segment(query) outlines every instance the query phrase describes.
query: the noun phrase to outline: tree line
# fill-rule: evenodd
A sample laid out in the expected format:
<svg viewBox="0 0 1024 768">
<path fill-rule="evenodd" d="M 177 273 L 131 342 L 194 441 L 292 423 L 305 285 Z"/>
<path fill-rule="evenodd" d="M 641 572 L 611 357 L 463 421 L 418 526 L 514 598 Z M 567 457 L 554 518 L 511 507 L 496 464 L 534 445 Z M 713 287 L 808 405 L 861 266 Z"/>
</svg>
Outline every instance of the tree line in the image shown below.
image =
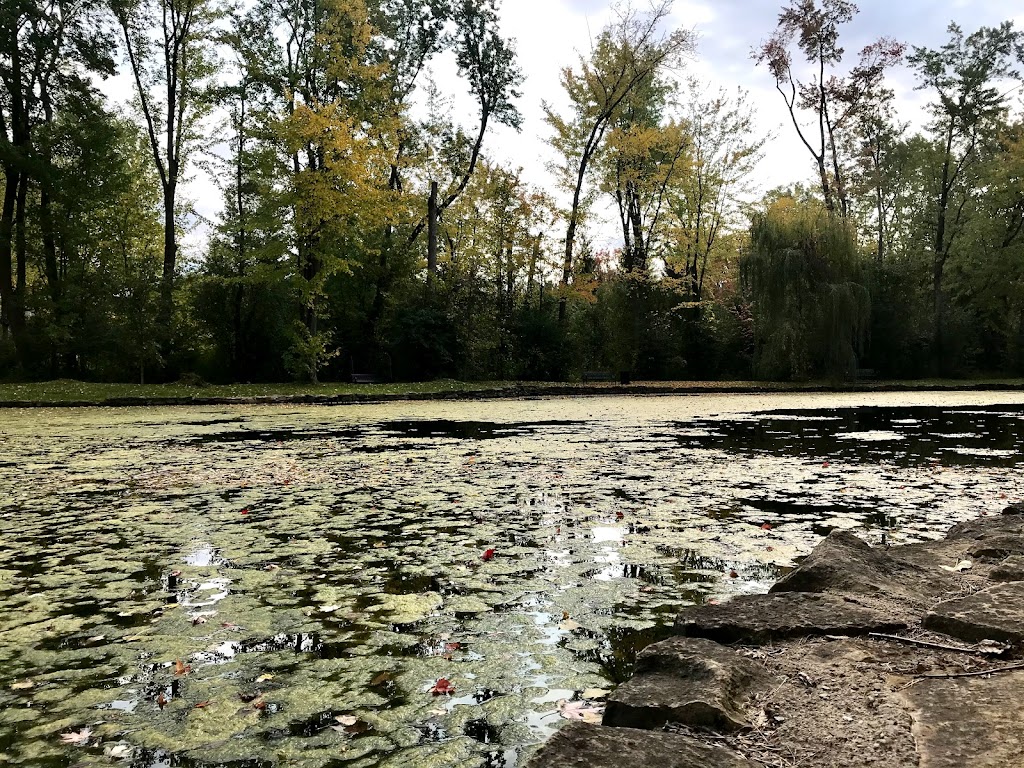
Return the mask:
<svg viewBox="0 0 1024 768">
<path fill-rule="evenodd" d="M 110 380 L 315 381 L 369 371 L 383 378 L 572 379 L 589 370 L 631 371 L 636 378 L 845 378 L 866 367 L 890 377 L 1024 373 L 1024 128 L 1020 108 L 1024 38 L 1010 22 L 969 32 L 950 24 L 947 41 L 935 50 L 883 37 L 851 55 L 843 49 L 843 30 L 858 11 L 848 0 L 790 0 L 749 62 L 770 75 L 806 155 L 807 184 L 755 195 L 757 165 L 774 147 L 755 127 L 754 106 L 743 91 L 711 90 L 685 73 L 697 50 L 694 31 L 669 25 L 673 2 L 618 3 L 589 50 L 558 74 L 568 108 L 543 104 L 547 136 L 556 156 L 549 188 L 539 188 L 488 155 L 495 126 L 520 127 L 521 74 L 515 44 L 501 31 L 498 0 L 257 0 L 236 8 L 220 0 L 8 0 L 0 10 L 0 376 Z M 223 207 L 200 254 L 181 247 L 198 214 L 182 188 L 200 170 L 217 178 Z M 900 62 L 909 65 L 929 102 L 928 124 L 914 130 L 902 119 L 886 74 Z M 475 109 L 460 122 L 430 72 L 450 56 Z M 118 110 L 96 84 L 118 72 L 133 84 L 132 107 Z M 602 210 L 614 212 L 622 246 L 597 248 Z"/>
</svg>

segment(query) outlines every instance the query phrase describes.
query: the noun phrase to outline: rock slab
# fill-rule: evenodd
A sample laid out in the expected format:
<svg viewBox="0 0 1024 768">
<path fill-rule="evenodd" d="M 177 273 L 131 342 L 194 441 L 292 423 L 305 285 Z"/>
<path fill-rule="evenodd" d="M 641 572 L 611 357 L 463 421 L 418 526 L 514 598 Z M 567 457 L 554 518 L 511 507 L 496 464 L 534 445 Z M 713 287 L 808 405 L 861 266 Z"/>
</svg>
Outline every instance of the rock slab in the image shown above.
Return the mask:
<svg viewBox="0 0 1024 768">
<path fill-rule="evenodd" d="M 874 549 L 849 531 L 835 530 L 819 543 L 800 565 L 771 587 L 771 592 L 815 592 L 834 591 L 854 594 L 875 593 L 885 590 L 900 575 L 901 565 L 882 549 Z"/>
<path fill-rule="evenodd" d="M 768 687 L 772 680 L 761 665 L 735 651 L 705 639 L 677 637 L 651 645 L 639 653 L 633 677 L 617 689 L 608 700 L 603 722 L 607 726 L 656 729 L 670 722 L 725 731 L 741 730 L 751 725 L 744 714 L 745 706 L 755 693 Z"/>
<path fill-rule="evenodd" d="M 922 624 L 925 628 L 971 642 L 979 642 L 986 639 L 998 641 L 1015 642 L 1024 641 L 1024 582 L 1013 581 L 995 585 L 971 595 L 938 604 L 925 614 Z"/>
<path fill-rule="evenodd" d="M 544 744 L 527 762 L 524 768 L 755 768 L 754 765 L 733 751 L 720 747 L 706 745 L 694 739 L 677 734 L 622 728 L 612 728 L 584 723 L 573 723 L 561 729 Z"/>
<path fill-rule="evenodd" d="M 678 614 L 675 626 L 677 633 L 685 637 L 701 637 L 721 643 L 740 643 L 763 644 L 789 638 L 829 635 L 863 635 L 873 632 L 892 632 L 905 628 L 905 623 L 883 612 L 861 606 L 836 595 L 798 592 L 783 592 L 778 594 L 740 596 L 723 605 L 687 607 Z"/>
<path fill-rule="evenodd" d="M 1024 735 L 1021 731 L 1021 724 L 1024 720 L 1024 701 L 1019 694 L 1024 688 L 1024 672 L 998 673 L 988 678 L 981 677 L 925 680 L 903 691 L 914 719 L 913 730 L 920 759 L 919 768 L 1001 768 L 1024 765 Z"/>
</svg>

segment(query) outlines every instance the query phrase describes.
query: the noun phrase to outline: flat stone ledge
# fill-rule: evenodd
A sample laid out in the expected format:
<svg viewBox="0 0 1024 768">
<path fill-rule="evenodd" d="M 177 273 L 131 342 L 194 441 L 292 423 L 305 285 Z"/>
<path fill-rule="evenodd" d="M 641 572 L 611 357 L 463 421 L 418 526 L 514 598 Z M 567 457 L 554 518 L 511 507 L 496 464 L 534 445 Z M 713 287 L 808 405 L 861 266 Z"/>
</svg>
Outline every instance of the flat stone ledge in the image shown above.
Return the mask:
<svg viewBox="0 0 1024 768">
<path fill-rule="evenodd" d="M 707 745 L 683 735 L 626 728 L 612 728 L 586 723 L 573 723 L 561 729 L 544 744 L 530 759 L 524 768 L 755 768 L 754 764 L 729 749 Z"/>
<path fill-rule="evenodd" d="M 913 730 L 920 759 L 919 768 L 1004 768 L 1024 765 L 1024 737 L 1021 732 L 1021 724 L 1024 720 L 1024 701 L 1019 694 L 1024 688 L 1024 672 L 1006 672 L 987 677 L 924 680 L 906 689 L 902 694 L 909 705 L 913 719 Z"/>
<path fill-rule="evenodd" d="M 798 592 L 782 592 L 777 594 L 740 596 L 722 605 L 687 607 L 678 614 L 675 625 L 677 633 L 686 637 L 701 637 L 721 643 L 742 643 L 763 644 L 789 638 L 830 635 L 863 635 L 873 632 L 891 632 L 906 628 L 906 623 L 884 613 L 858 605 L 836 595 Z"/>
<path fill-rule="evenodd" d="M 651 645 L 639 654 L 633 677 L 617 689 L 608 700 L 603 722 L 607 726 L 654 729 L 671 722 L 726 731 L 740 730 L 751 726 L 744 713 L 746 703 L 759 691 L 766 689 L 772 680 L 762 665 L 710 640 L 678 637 Z"/>
<path fill-rule="evenodd" d="M 925 614 L 922 624 L 927 629 L 971 642 L 979 642 L 986 639 L 995 641 L 1018 642 L 1024 641 L 1024 582 L 1012 581 L 1007 583 L 998 584 L 966 597 L 950 600 L 939 604 Z"/>
</svg>

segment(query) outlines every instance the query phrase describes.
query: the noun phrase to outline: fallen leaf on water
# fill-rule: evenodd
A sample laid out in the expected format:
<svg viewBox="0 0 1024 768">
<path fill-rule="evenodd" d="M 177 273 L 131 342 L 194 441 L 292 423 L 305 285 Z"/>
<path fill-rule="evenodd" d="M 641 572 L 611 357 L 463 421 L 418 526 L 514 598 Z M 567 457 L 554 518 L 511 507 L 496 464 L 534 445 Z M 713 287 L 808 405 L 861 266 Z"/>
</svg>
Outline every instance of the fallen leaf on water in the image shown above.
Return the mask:
<svg viewBox="0 0 1024 768">
<path fill-rule="evenodd" d="M 204 616 L 196 616 L 192 618 L 192 625 L 198 625 L 207 623 L 208 619 Z"/>
<path fill-rule="evenodd" d="M 123 743 L 119 743 L 112 745 L 104 746 L 104 755 L 116 759 L 129 759 L 134 753 L 134 749 L 131 745 Z"/>
<path fill-rule="evenodd" d="M 494 558 L 496 553 L 494 548 L 489 548 L 482 554 L 481 559 L 484 561 L 489 561 Z"/>
<path fill-rule="evenodd" d="M 351 726 L 355 724 L 358 720 L 357 716 L 349 715 L 337 715 L 334 719 L 343 726 Z"/>
<path fill-rule="evenodd" d="M 248 515 L 250 514 L 250 510 L 248 508 L 244 508 L 246 509 L 241 510 L 240 514 L 244 515 Z"/>
<path fill-rule="evenodd" d="M 88 638 L 86 642 L 92 643 L 96 643 L 104 641 L 106 639 L 105 635 L 97 635 Z"/>
<path fill-rule="evenodd" d="M 558 628 L 563 631 L 573 631 L 581 628 L 581 625 L 575 621 L 571 619 L 567 619 L 559 624 Z"/>
<path fill-rule="evenodd" d="M 772 525 L 769 523 L 764 523 L 761 527 L 762 530 L 772 530 Z"/>
<path fill-rule="evenodd" d="M 86 746 L 93 732 L 90 728 L 86 727 L 76 732 L 65 733 L 61 735 L 61 743 L 70 744 L 78 746 Z"/>
<path fill-rule="evenodd" d="M 180 660 L 176 660 L 174 667 L 174 676 L 181 676 L 189 674 L 191 671 L 191 666 L 186 664 Z"/>
<path fill-rule="evenodd" d="M 393 679 L 393 674 L 387 671 L 384 671 L 375 676 L 371 681 L 370 684 L 371 687 L 375 687 Z"/>
<path fill-rule="evenodd" d="M 279 570 L 281 566 L 271 563 L 264 566 L 263 571 L 272 571 Z"/>
<path fill-rule="evenodd" d="M 729 577 L 734 579 L 739 577 L 739 573 L 735 570 L 733 569 L 729 571 Z"/>
<path fill-rule="evenodd" d="M 609 695 L 610 691 L 605 689 L 595 688 L 590 688 L 583 691 L 581 695 L 583 699 L 589 700 L 605 698 Z"/>
<path fill-rule="evenodd" d="M 203 709 L 207 707 L 211 704 L 211 700 L 207 700 L 197 703 L 195 706 L 196 709 Z"/>
<path fill-rule="evenodd" d="M 604 710 L 604 706 L 595 706 L 583 701 L 568 701 L 563 699 L 558 702 L 559 713 L 562 718 L 570 720 L 577 720 L 589 723 L 600 724 L 602 720 Z"/>
<path fill-rule="evenodd" d="M 157 705 L 162 711 L 168 702 L 167 698 L 162 691 L 158 696 L 156 700 Z"/>
<path fill-rule="evenodd" d="M 620 511 L 616 511 L 616 519 L 623 519 L 624 517 L 624 513 Z"/>
<path fill-rule="evenodd" d="M 240 629 L 239 625 L 229 622 L 222 622 L 222 628 L 231 629 Z"/>
<path fill-rule="evenodd" d="M 11 685 L 11 689 L 16 690 L 25 690 L 34 687 L 34 681 L 27 679 L 27 680 L 16 682 Z"/>
<path fill-rule="evenodd" d="M 259 683 L 267 681 L 274 679 L 274 675 L 268 674 L 263 674 L 256 678 L 255 683 Z"/>
<path fill-rule="evenodd" d="M 826 468 L 830 467 L 830 463 L 829 461 L 824 461 L 822 464 L 823 469 L 824 468 Z"/>
<path fill-rule="evenodd" d="M 252 706 L 254 710 L 262 711 L 266 709 L 267 705 L 266 700 L 259 698 L 252 702 Z"/>
<path fill-rule="evenodd" d="M 255 690 L 257 691 L 243 691 L 238 694 L 240 700 L 247 703 L 259 699 L 262 695 L 261 691 Z"/>
<path fill-rule="evenodd" d="M 430 693 L 434 695 L 449 695 L 455 691 L 455 686 L 450 681 L 445 678 L 438 679 L 430 690 Z"/>
</svg>

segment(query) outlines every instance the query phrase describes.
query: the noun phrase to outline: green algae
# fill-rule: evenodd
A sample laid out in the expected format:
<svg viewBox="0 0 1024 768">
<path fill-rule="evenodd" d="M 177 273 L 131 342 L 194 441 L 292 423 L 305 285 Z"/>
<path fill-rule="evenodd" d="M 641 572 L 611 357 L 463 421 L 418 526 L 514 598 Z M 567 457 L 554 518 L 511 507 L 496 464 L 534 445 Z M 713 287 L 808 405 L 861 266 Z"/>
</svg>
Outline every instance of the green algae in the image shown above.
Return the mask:
<svg viewBox="0 0 1024 768">
<path fill-rule="evenodd" d="M 701 443 L 756 422 L 753 409 L 820 407 L 821 398 L 722 398 L 384 406 L 348 410 L 315 408 L 214 408 L 8 413 L 0 428 L 0 459 L 19 468 L 0 477 L 0 759 L 15 765 L 111 765 L 103 745 L 131 744 L 133 766 L 234 764 L 253 759 L 289 766 L 509 766 L 560 723 L 556 701 L 621 681 L 639 648 L 664 636 L 680 606 L 765 589 L 832 525 L 908 541 L 935 535 L 950 523 L 1024 495 L 1017 461 L 1004 455 L 972 454 L 980 464 L 913 462 L 890 453 L 823 457 L 794 444 L 786 450 Z M 454 433 L 460 423 L 524 424 L 524 414 L 546 425 L 533 434 L 495 428 L 493 439 L 467 439 Z M 101 743 L 83 748 L 60 744 L 60 734 L 90 726 Z M 941 397 L 985 409 L 985 402 L 1021 402 L 1018 395 Z M 334 731 L 337 715 L 352 715 L 367 728 L 355 733 Z M 428 417 L 445 420 L 435 430 L 418 432 L 408 424 Z M 429 692 L 440 677 L 456 686 L 450 697 Z M 1008 425 L 995 441 L 1005 452 L 1017 433 Z M 191 670 L 175 676 L 178 660 Z M 10 688 L 29 678 L 32 688 Z"/>
</svg>

